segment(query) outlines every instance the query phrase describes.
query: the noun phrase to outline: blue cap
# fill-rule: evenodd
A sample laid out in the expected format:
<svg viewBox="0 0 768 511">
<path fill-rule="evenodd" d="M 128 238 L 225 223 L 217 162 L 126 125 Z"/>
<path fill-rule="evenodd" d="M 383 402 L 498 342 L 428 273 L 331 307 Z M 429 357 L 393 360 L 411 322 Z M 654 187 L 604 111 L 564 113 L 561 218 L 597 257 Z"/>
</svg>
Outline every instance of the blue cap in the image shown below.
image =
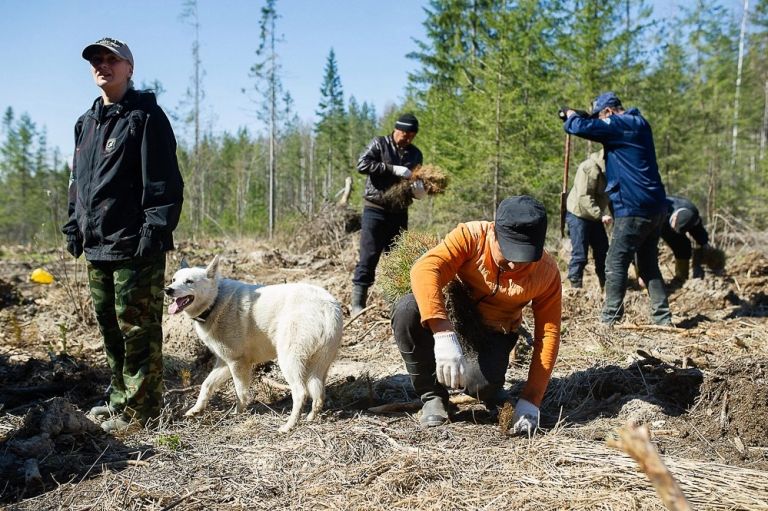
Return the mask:
<svg viewBox="0 0 768 511">
<path fill-rule="evenodd" d="M 595 99 L 592 104 L 592 115 L 596 115 L 604 109 L 610 107 L 617 108 L 622 106 L 621 102 L 614 92 L 604 92 Z"/>
</svg>

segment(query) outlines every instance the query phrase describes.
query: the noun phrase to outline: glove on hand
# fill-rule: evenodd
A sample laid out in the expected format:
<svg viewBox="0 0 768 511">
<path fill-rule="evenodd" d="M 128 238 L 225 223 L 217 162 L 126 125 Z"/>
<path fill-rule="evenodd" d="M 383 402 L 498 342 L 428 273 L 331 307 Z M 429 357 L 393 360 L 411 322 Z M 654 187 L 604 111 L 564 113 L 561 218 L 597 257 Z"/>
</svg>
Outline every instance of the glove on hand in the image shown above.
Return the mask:
<svg viewBox="0 0 768 511">
<path fill-rule="evenodd" d="M 692 269 L 692 278 L 696 279 L 700 279 L 704 278 L 705 274 L 703 268 L 698 265 L 694 265 Z"/>
<path fill-rule="evenodd" d="M 571 109 L 570 108 L 566 106 L 561 106 L 563 107 L 560 107 L 557 113 L 558 117 L 564 122 L 567 120 L 567 111 Z"/>
<path fill-rule="evenodd" d="M 411 183 L 411 187 L 412 193 L 414 198 L 418 200 L 423 198 L 428 194 L 421 179 L 418 179 Z"/>
<path fill-rule="evenodd" d="M 76 259 L 83 253 L 83 238 L 79 235 L 68 235 L 67 238 L 66 248 L 69 253 Z"/>
<path fill-rule="evenodd" d="M 134 255 L 137 257 L 147 257 L 159 254 L 162 250 L 162 244 L 155 232 L 145 226 L 140 231 L 141 235 L 137 249 Z"/>
<path fill-rule="evenodd" d="M 511 430 L 512 434 L 526 434 L 529 436 L 533 435 L 539 424 L 539 408 L 528 401 L 524 399 L 519 399 L 515 407 L 513 418 L 513 425 Z"/>
<path fill-rule="evenodd" d="M 434 347 L 436 366 L 436 375 L 438 382 L 451 388 L 464 388 L 464 377 L 465 369 L 463 352 L 459 343 L 457 334 L 452 331 L 439 332 L 434 334 Z"/>
<path fill-rule="evenodd" d="M 411 177 L 412 172 L 408 167 L 399 165 L 393 165 L 392 168 L 393 173 L 397 176 L 406 179 Z"/>
</svg>

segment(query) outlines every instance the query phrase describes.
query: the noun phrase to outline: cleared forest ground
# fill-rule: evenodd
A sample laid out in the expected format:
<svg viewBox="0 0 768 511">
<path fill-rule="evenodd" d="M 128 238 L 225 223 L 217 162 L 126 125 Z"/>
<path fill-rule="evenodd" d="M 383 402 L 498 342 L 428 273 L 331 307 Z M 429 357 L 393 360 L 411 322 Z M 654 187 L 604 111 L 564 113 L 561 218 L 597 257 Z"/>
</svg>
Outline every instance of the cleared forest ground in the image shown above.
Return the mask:
<svg viewBox="0 0 768 511">
<path fill-rule="evenodd" d="M 664 460 L 695 509 L 768 509 L 768 263 L 764 234 L 753 234 L 747 242 L 728 245 L 726 271 L 690 282 L 670 296 L 677 329 L 645 328 L 648 305 L 645 293 L 637 288 L 628 291 L 626 323 L 606 335 L 595 330 L 601 298 L 596 280 L 589 274 L 584 290 L 564 289 L 563 340 L 557 364 L 542 409 L 542 431 L 531 439 L 506 435 L 483 405 L 463 398 L 453 424 L 428 430 L 419 429 L 416 412 L 374 413 L 367 409 L 384 403 L 413 401 L 413 394 L 389 328 L 389 307 L 374 290 L 371 309 L 347 325 L 339 357 L 330 374 L 326 409 L 319 424 L 302 423 L 285 437 L 277 432 L 290 409 L 290 396 L 256 379 L 248 414 L 233 414 L 234 392 L 231 384 L 216 396 L 201 418 L 183 418 L 183 412 L 193 404 L 211 361 L 185 317 L 165 318 L 166 408 L 158 427 L 113 437 L 102 433 L 81 415 L 103 398 L 109 380 L 99 336 L 71 261 L 50 264 L 59 279 L 50 287 L 28 282 L 36 258 L 7 249 L 0 276 L 0 503 L 10 509 L 626 509 L 664 509 L 651 484 L 630 457 L 605 443 L 628 421 L 646 424 Z M 349 304 L 350 276 L 355 260 L 353 234 L 314 242 L 310 251 L 297 240 L 280 251 L 250 242 L 182 243 L 167 267 L 170 276 L 183 253 L 191 264 L 202 265 L 221 252 L 223 276 L 267 284 L 305 280 L 324 286 L 345 304 Z M 530 350 L 519 349 L 510 364 L 506 384 L 515 400 L 527 374 Z M 259 368 L 258 374 L 281 381 L 276 365 Z M 661 270 L 670 278 L 672 262 L 665 250 Z"/>
</svg>

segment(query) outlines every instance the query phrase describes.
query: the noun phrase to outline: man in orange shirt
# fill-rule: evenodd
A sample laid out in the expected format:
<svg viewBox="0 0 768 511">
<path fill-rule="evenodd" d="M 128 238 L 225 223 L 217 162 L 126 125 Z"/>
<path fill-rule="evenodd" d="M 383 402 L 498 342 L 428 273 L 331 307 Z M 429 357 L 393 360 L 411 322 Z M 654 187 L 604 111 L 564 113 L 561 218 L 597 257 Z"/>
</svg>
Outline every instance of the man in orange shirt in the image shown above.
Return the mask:
<svg viewBox="0 0 768 511">
<path fill-rule="evenodd" d="M 423 426 L 437 426 L 448 422 L 448 388 L 460 389 L 492 406 L 499 404 L 510 353 L 517 340 L 516 331 L 522 320 L 522 309 L 530 302 L 534 317 L 534 350 L 526 384 L 515 407 L 512 433 L 533 433 L 539 424 L 539 408 L 549 381 L 559 348 L 561 319 L 561 285 L 560 274 L 554 259 L 543 250 L 547 225 L 546 211 L 540 202 L 530 196 L 515 196 L 503 200 L 497 209 L 495 222 L 477 221 L 459 224 L 443 241 L 423 255 L 413 266 L 410 273 L 413 292 L 402 297 L 395 305 L 392 318 L 394 335 L 414 387 L 424 404 L 420 421 Z M 460 280 L 471 296 L 484 325 L 500 335 L 489 336 L 473 356 L 466 357 L 454 328 L 448 317 L 442 290 L 454 278 Z"/>
</svg>

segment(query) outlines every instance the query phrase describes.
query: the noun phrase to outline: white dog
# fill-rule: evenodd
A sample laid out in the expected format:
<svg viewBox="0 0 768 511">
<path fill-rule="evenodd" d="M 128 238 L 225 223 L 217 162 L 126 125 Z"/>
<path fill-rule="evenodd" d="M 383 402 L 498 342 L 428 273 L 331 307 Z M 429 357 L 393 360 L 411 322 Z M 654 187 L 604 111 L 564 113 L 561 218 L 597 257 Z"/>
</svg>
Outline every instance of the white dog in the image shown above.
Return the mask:
<svg viewBox="0 0 768 511">
<path fill-rule="evenodd" d="M 183 311 L 195 321 L 196 332 L 204 343 L 216 356 L 215 366 L 203 383 L 196 403 L 185 415 L 191 416 L 204 410 L 213 392 L 231 375 L 233 379 L 237 396 L 237 412 L 242 412 L 246 406 L 253 365 L 276 359 L 291 389 L 293 401 L 292 411 L 287 423 L 280 428 L 280 432 L 287 432 L 297 423 L 308 392 L 312 400 L 311 412 L 307 415 L 307 421 L 313 421 L 323 408 L 327 372 L 337 353 L 342 337 L 342 306 L 326 290 L 310 284 L 294 283 L 264 286 L 254 285 L 218 277 L 219 256 L 205 268 L 190 268 L 184 262 L 164 291 L 173 300 L 168 309 L 169 314 L 177 314 Z"/>
</svg>

